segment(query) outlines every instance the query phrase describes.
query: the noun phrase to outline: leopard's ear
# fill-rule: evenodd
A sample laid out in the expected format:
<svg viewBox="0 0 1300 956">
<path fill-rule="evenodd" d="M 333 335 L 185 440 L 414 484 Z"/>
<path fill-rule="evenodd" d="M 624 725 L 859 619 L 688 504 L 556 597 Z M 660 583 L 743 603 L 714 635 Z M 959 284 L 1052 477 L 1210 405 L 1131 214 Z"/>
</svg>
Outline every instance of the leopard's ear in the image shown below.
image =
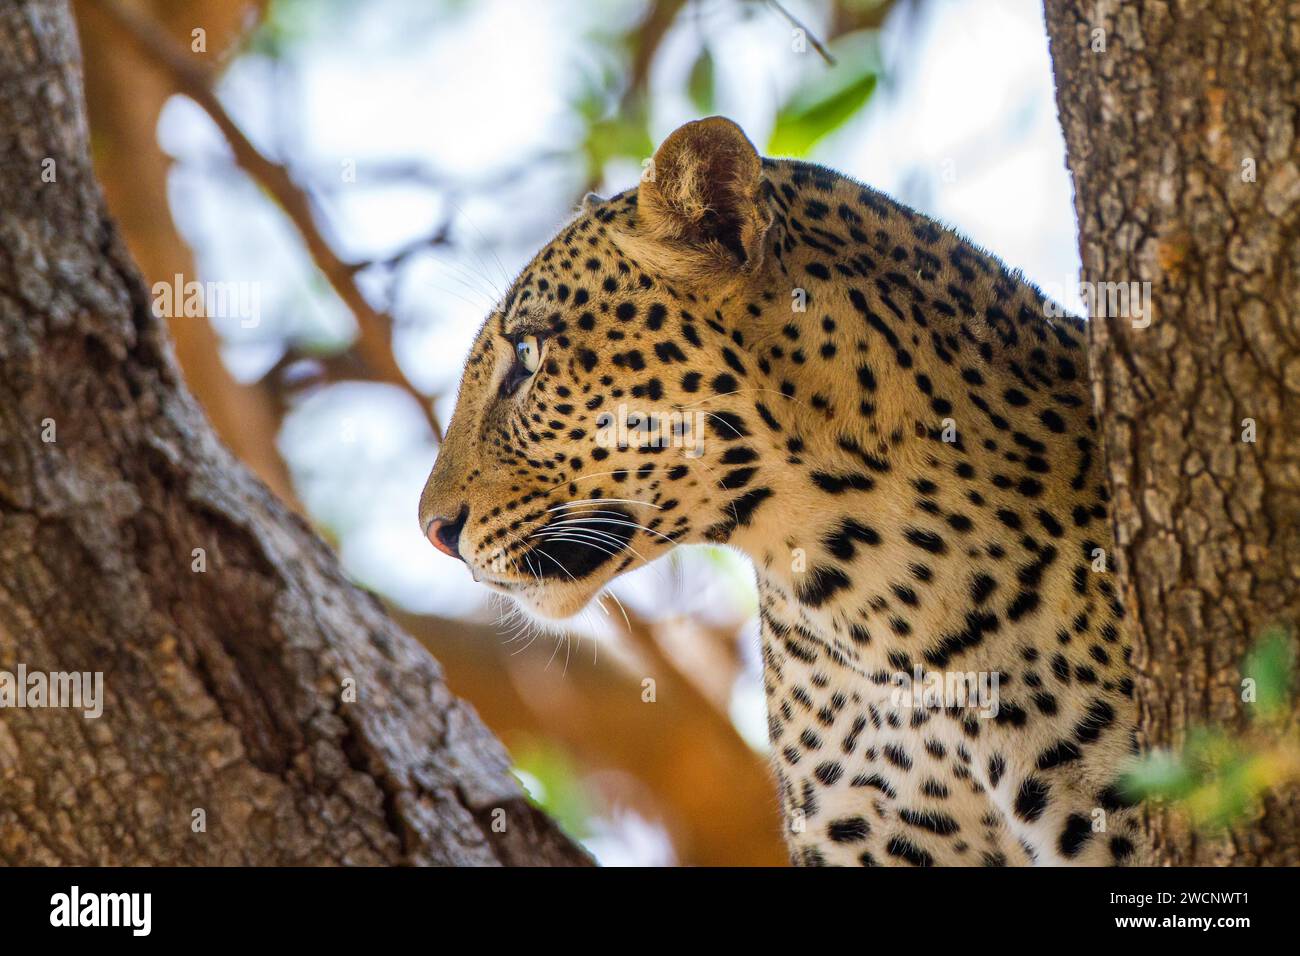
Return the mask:
<svg viewBox="0 0 1300 956">
<path fill-rule="evenodd" d="M 682 125 L 663 142 L 644 172 L 638 191 L 638 219 L 641 233 L 648 238 L 709 255 L 732 267 L 754 268 L 761 260 L 765 236 L 773 218 L 762 196 L 762 162 L 754 146 L 735 123 L 723 117 L 711 117 Z"/>
</svg>

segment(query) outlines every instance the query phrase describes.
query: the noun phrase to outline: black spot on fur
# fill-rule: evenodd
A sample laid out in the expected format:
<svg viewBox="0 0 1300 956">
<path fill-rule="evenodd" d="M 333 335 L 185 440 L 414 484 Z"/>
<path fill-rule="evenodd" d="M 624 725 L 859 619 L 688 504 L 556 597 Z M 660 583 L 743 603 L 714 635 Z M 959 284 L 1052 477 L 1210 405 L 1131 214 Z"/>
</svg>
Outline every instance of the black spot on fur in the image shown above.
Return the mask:
<svg viewBox="0 0 1300 956">
<path fill-rule="evenodd" d="M 1015 801 L 1015 811 L 1018 817 L 1027 822 L 1033 822 L 1040 818 L 1046 809 L 1049 790 L 1048 786 L 1041 779 L 1032 776 L 1024 779 Z"/>
</svg>

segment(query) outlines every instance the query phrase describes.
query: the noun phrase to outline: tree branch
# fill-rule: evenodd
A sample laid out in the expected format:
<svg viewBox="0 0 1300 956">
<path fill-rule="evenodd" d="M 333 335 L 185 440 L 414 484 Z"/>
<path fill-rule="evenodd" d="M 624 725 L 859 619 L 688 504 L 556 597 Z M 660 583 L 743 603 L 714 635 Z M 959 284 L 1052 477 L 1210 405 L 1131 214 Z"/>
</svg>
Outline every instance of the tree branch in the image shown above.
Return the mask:
<svg viewBox="0 0 1300 956">
<path fill-rule="evenodd" d="M 764 0 L 767 4 L 788 21 L 794 28 L 802 31 L 815 50 L 825 61 L 828 65 L 832 66 L 836 65 L 836 60 L 814 33 L 792 14 L 777 0 Z"/>
<path fill-rule="evenodd" d="M 354 346 L 373 378 L 402 387 L 417 400 L 440 444 L 444 431 L 430 400 L 410 383 L 394 356 L 391 339 L 392 317 L 372 306 L 354 280 L 357 267 L 340 259 L 320 228 L 310 199 L 294 180 L 287 167 L 266 157 L 246 136 L 216 96 L 213 72 L 179 47 L 165 30 L 149 17 L 116 0 L 103 0 L 103 6 L 125 30 L 128 36 L 171 76 L 179 92 L 186 94 L 208 113 L 228 141 L 238 166 L 263 186 L 275 199 L 299 233 L 314 263 L 357 320 L 358 336 Z"/>
</svg>

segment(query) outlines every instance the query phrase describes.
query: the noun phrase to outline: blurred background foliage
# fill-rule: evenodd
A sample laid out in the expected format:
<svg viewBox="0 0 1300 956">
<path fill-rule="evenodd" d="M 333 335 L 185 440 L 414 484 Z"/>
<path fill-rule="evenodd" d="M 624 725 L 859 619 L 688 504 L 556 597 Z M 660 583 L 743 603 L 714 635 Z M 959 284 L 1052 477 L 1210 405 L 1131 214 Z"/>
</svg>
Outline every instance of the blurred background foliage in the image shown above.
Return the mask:
<svg viewBox="0 0 1300 956">
<path fill-rule="evenodd" d="M 968 233 L 1078 311 L 1075 226 L 1039 0 L 82 0 L 74 0 L 81 28 L 96 166 L 112 210 L 147 280 L 251 282 L 260 295 L 258 323 L 231 314 L 170 320 L 184 375 L 224 440 L 278 494 L 335 545 L 350 575 L 383 598 L 509 746 L 529 792 L 607 863 L 773 864 L 785 861 L 767 759 L 752 575 L 745 561 L 725 549 L 686 549 L 615 584 L 628 617 L 589 610 L 564 638 L 537 637 L 498 623 L 503 609 L 457 565 L 436 555 L 417 529 L 416 503 L 453 403 L 462 360 L 481 321 L 519 270 L 592 189 L 607 194 L 633 186 L 656 143 L 683 121 L 716 112 L 732 116 L 767 153 L 804 157 L 837 167 Z M 1187 770 L 1167 769 L 1186 788 Z"/>
<path fill-rule="evenodd" d="M 1185 810 L 1196 825 L 1211 833 L 1247 819 L 1269 792 L 1300 780 L 1300 737 L 1297 733 L 1295 699 L 1296 662 L 1295 635 L 1278 626 L 1262 635 L 1241 665 L 1241 704 L 1252 722 L 1246 733 L 1230 733 L 1216 727 L 1201 727 L 1188 734 L 1180 752 L 1158 751 L 1145 756 L 1128 774 L 1124 786 L 1129 798 L 1169 803 Z"/>
</svg>

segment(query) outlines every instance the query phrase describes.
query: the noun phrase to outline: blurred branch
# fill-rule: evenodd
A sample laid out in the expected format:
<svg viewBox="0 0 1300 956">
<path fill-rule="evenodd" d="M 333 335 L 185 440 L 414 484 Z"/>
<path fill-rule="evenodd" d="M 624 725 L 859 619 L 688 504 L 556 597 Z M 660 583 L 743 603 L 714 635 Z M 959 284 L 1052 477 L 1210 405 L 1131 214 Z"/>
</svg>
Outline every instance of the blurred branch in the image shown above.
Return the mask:
<svg viewBox="0 0 1300 956">
<path fill-rule="evenodd" d="M 809 30 L 801 21 L 792 14 L 777 0 L 765 0 L 766 4 L 772 8 L 789 22 L 792 27 L 803 32 L 808 41 L 828 65 L 834 66 L 836 61 L 813 31 Z"/>
<path fill-rule="evenodd" d="M 660 46 L 680 10 L 685 6 L 686 0 L 656 0 L 649 5 L 644 16 L 629 35 L 635 39 L 632 61 L 629 68 L 628 80 L 622 100 L 624 110 L 631 107 L 646 98 L 650 69 Z"/>
<path fill-rule="evenodd" d="M 121 33 L 97 0 L 76 0 L 75 8 L 81 39 L 87 101 L 97 178 L 136 263 L 152 285 L 153 281 L 195 272 L 192 251 L 177 232 L 172 217 L 158 212 L 168 208 L 167 180 L 171 162 L 158 145 L 156 132 L 160 111 L 174 90 L 163 72 L 150 69 L 141 52 L 120 42 Z M 261 385 L 237 382 L 221 359 L 219 337 L 209 320 L 177 313 L 168 320 L 175 353 L 187 382 L 223 441 L 290 507 L 302 512 L 287 468 L 276 447 L 275 434 L 279 421 Z M 263 0 L 170 0 L 166 6 L 150 5 L 172 36 L 189 36 L 193 23 L 204 23 L 210 52 L 219 57 L 262 9 Z"/>
<path fill-rule="evenodd" d="M 704 720 L 725 731 L 722 737 L 747 752 L 752 752 L 746 742 L 739 736 L 730 717 L 700 686 L 689 674 L 684 672 L 664 649 L 656 635 L 654 625 L 631 610 L 624 608 L 626 617 L 611 615 L 628 644 L 652 671 L 661 676 L 667 674 L 680 689 L 679 694 L 688 699 L 693 710 Z"/>
<path fill-rule="evenodd" d="M 833 40 L 842 35 L 866 29 L 876 30 L 881 28 L 886 20 L 897 10 L 911 11 L 914 15 L 925 0 L 877 0 L 872 4 L 837 0 L 831 7 L 831 24 L 828 30 L 828 39 Z"/>
<path fill-rule="evenodd" d="M 266 157 L 247 137 L 226 110 L 215 93 L 214 74 L 205 65 L 193 59 L 156 21 L 116 0 L 103 0 L 102 6 L 146 53 L 171 76 L 178 90 L 194 100 L 208 113 L 228 141 L 238 165 L 273 196 L 302 238 L 314 263 L 357 320 L 358 334 L 354 347 L 372 378 L 401 387 L 416 399 L 440 444 L 444 433 L 431 401 L 410 383 L 398 364 L 392 348 L 392 317 L 372 307 L 355 281 L 356 267 L 340 259 L 319 227 L 310 199 L 294 180 L 285 166 Z"/>
<path fill-rule="evenodd" d="M 468 177 L 446 173 L 424 162 L 409 160 L 372 160 L 358 166 L 357 183 L 350 183 L 348 187 L 365 186 L 375 183 L 387 186 L 396 183 L 407 183 L 448 192 L 454 195 L 469 192 L 490 192 L 508 186 L 523 177 L 528 169 L 547 163 L 568 161 L 572 158 L 570 152 L 558 150 L 542 150 L 520 163 L 477 177 Z M 328 191 L 337 187 L 331 185 L 318 188 L 318 191 Z"/>
<path fill-rule="evenodd" d="M 633 41 L 632 58 L 628 72 L 628 79 L 622 99 L 622 106 L 625 111 L 643 103 L 647 95 L 650 72 L 655 58 L 677 15 L 686 4 L 686 0 L 654 0 L 647 8 L 643 17 L 628 35 Z M 758 0 L 769 6 L 792 26 L 805 34 L 809 43 L 828 65 L 835 65 L 836 60 L 816 34 L 791 13 L 777 0 Z M 838 4 L 833 11 L 839 32 L 843 32 L 842 19 Z M 891 4 L 884 3 L 881 9 L 886 12 Z"/>
<path fill-rule="evenodd" d="M 346 267 L 354 274 L 374 266 L 391 270 L 401 266 L 407 259 L 424 251 L 449 243 L 452 222 L 449 216 L 433 233 L 408 243 L 386 256 L 368 261 L 354 263 Z"/>
<path fill-rule="evenodd" d="M 614 654 L 575 654 L 565 668 L 553 662 L 553 648 L 542 639 L 516 651 L 498 628 L 485 624 L 398 612 L 396 616 L 404 629 L 425 644 L 444 667 L 453 691 L 472 701 L 487 724 L 510 744 L 512 739 L 540 735 L 559 743 L 587 772 L 607 781 L 616 770 L 643 783 L 654 800 L 637 806 L 645 817 L 660 820 L 669 829 L 681 863 L 688 865 L 778 865 L 786 862 L 776 804 L 765 760 L 742 742 L 730 722 L 717 719 L 718 709 L 691 691 L 678 671 L 652 670 L 657 684 L 657 703 L 643 701 L 640 679 Z"/>
</svg>

